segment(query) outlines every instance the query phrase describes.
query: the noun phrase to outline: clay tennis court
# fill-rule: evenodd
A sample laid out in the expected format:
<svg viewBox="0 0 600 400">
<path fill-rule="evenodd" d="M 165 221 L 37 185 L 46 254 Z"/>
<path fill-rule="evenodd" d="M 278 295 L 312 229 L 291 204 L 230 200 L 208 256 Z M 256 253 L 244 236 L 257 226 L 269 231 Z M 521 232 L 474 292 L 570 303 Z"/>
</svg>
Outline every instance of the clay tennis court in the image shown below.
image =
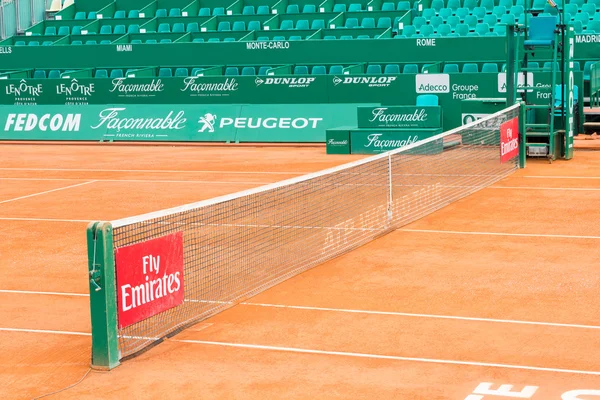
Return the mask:
<svg viewBox="0 0 600 400">
<path fill-rule="evenodd" d="M 488 394 L 504 385 L 504 391 L 523 392 L 520 398 L 557 400 L 571 390 L 570 399 L 591 399 L 600 395 L 600 295 L 600 152 L 577 151 L 572 161 L 528 160 L 528 167 L 491 186 L 403 228 L 293 278 L 188 329 L 109 372 L 90 370 L 91 338 L 85 229 L 89 221 L 118 219 L 248 189 L 359 159 L 355 156 L 327 156 L 323 147 L 180 147 L 129 145 L 48 145 L 0 144 L 0 398 L 33 399 L 82 382 L 49 398 L 55 399 L 190 398 L 306 399 L 325 398 L 465 399 L 470 400 L 506 398 Z"/>
</svg>

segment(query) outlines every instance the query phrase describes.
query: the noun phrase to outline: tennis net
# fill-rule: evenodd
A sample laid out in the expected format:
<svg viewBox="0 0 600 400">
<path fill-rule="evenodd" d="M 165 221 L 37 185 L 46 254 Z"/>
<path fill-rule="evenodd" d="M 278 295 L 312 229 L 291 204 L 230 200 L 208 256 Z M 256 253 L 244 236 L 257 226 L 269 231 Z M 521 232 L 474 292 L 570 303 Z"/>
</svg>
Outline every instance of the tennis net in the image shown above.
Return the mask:
<svg viewBox="0 0 600 400">
<path fill-rule="evenodd" d="M 92 303 L 92 323 L 93 335 L 93 364 L 105 364 L 103 357 L 95 353 L 113 342 L 117 350 L 111 357 L 117 361 L 135 354 L 190 325 L 207 318 L 285 280 L 437 210 L 506 177 L 518 168 L 518 156 L 501 163 L 500 124 L 518 117 L 519 107 L 515 106 L 456 129 L 404 147 L 320 172 L 201 202 L 108 223 L 95 223 L 88 231 Z M 180 299 L 159 307 L 151 307 L 150 313 L 125 321 L 124 311 L 131 312 L 132 305 L 165 299 L 172 289 Z M 159 278 L 168 272 L 156 257 L 143 255 L 163 246 L 162 258 L 181 264 L 182 272 L 177 278 Z M 133 284 L 126 282 L 137 261 L 125 266 L 129 256 L 150 259 L 139 263 L 142 285 L 132 293 Z M 153 283 L 154 276 L 159 276 L 156 285 L 142 287 L 145 282 Z M 145 243 L 147 252 L 134 250 Z M 103 232 L 89 233 L 98 227 L 103 225 Z M 106 310 L 99 312 L 98 301 Z"/>
</svg>

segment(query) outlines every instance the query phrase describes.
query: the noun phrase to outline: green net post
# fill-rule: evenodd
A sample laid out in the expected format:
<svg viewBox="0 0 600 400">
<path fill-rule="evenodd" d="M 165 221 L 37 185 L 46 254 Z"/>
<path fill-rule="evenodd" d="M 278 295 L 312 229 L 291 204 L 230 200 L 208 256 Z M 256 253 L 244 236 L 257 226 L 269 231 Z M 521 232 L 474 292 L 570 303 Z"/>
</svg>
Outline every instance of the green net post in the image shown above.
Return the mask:
<svg viewBox="0 0 600 400">
<path fill-rule="evenodd" d="M 92 338 L 92 367 L 99 369 L 112 369 L 119 365 L 117 317 L 116 286 L 112 226 L 108 222 L 92 222 L 87 229 L 88 260 Z"/>
<path fill-rule="evenodd" d="M 525 168 L 526 164 L 526 145 L 527 147 L 526 138 L 526 110 L 527 110 L 525 102 L 520 102 L 519 117 L 519 168 Z"/>
<path fill-rule="evenodd" d="M 516 103 L 516 79 L 515 77 L 517 73 L 517 38 L 515 25 L 507 25 L 506 50 L 507 57 L 506 70 L 506 85 L 507 107 Z"/>
</svg>

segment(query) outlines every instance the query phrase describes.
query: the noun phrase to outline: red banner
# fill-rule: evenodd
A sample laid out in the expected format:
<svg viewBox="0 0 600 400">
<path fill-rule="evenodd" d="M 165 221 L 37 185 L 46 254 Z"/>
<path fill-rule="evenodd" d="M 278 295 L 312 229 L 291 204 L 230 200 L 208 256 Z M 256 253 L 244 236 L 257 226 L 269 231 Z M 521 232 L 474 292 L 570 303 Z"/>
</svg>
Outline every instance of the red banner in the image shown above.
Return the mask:
<svg viewBox="0 0 600 400">
<path fill-rule="evenodd" d="M 519 119 L 516 117 L 500 125 L 500 157 L 501 163 L 504 163 L 519 155 Z"/>
<path fill-rule="evenodd" d="M 178 232 L 166 236 L 117 249 L 115 253 L 117 289 L 118 325 L 120 329 L 131 325 L 181 304 L 184 300 L 183 271 L 183 232 Z"/>
</svg>

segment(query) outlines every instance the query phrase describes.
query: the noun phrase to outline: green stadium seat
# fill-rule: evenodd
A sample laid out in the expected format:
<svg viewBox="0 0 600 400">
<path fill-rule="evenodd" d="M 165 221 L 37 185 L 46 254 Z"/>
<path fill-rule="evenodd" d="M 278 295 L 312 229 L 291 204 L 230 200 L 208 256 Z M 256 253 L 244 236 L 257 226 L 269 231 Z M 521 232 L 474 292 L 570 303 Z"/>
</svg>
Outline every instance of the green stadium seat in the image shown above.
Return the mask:
<svg viewBox="0 0 600 400">
<path fill-rule="evenodd" d="M 361 22 L 361 27 L 366 28 L 375 28 L 375 22 L 374 18 L 368 17 L 364 18 L 363 18 Z"/>
<path fill-rule="evenodd" d="M 387 64 L 384 69 L 384 74 L 400 74 L 400 68 L 398 64 Z"/>
<path fill-rule="evenodd" d="M 445 21 L 451 16 L 453 15 L 453 10 L 449 8 L 442 8 L 439 13 L 439 16 Z"/>
<path fill-rule="evenodd" d="M 308 75 L 309 73 L 308 67 L 306 66 L 295 66 L 294 69 L 293 74 L 296 75 Z"/>
<path fill-rule="evenodd" d="M 48 78 L 51 79 L 59 79 L 61 76 L 61 72 L 58 70 L 50 70 L 48 73 Z"/>
<path fill-rule="evenodd" d="M 171 77 L 173 76 L 173 72 L 171 68 L 160 68 L 159 70 L 158 77 Z"/>
<path fill-rule="evenodd" d="M 346 6 L 346 4 L 337 3 L 339 4 L 335 4 L 333 8 L 333 12 L 342 13 L 340 12 L 345 12 L 347 11 Z"/>
<path fill-rule="evenodd" d="M 50 46 L 54 43 L 51 41 L 44 41 L 43 43 L 42 41 L 42 46 Z"/>
<path fill-rule="evenodd" d="M 543 66 L 543 70 L 546 71 L 551 71 L 552 69 L 552 62 L 547 61 L 549 62 L 544 62 Z M 555 71 L 560 71 L 560 67 L 558 62 L 556 62 L 554 63 L 555 67 Z"/>
<path fill-rule="evenodd" d="M 446 24 L 448 25 L 453 29 L 459 24 L 461 23 L 460 18 L 457 16 L 453 16 L 455 15 L 451 16 L 446 20 Z"/>
<path fill-rule="evenodd" d="M 427 23 L 426 19 L 423 17 L 415 17 L 413 20 L 412 26 L 413 25 L 418 31 L 421 27 L 422 26 L 427 24 Z"/>
<path fill-rule="evenodd" d="M 405 37 L 410 37 L 416 34 L 417 32 L 416 27 L 412 25 L 406 25 L 405 27 L 404 25 L 403 34 L 407 36 Z"/>
<path fill-rule="evenodd" d="M 269 66 L 261 66 L 260 68 L 259 66 L 258 75 L 260 76 L 264 76 L 268 74 L 268 71 L 272 68 Z"/>
<path fill-rule="evenodd" d="M 467 37 L 479 37 L 480 35 L 479 33 L 475 32 L 469 32 L 467 35 Z"/>
<path fill-rule="evenodd" d="M 81 45 L 84 43 L 80 40 L 73 40 L 71 43 L 71 45 Z"/>
<path fill-rule="evenodd" d="M 126 18 L 126 12 L 123 10 L 117 10 L 114 14 L 114 18 L 117 19 L 121 19 Z"/>
<path fill-rule="evenodd" d="M 192 41 L 192 43 L 201 43 L 205 42 L 204 38 L 194 38 Z"/>
<path fill-rule="evenodd" d="M 342 75 L 343 73 L 343 66 L 339 65 L 334 65 L 329 68 L 329 74 L 332 75 Z"/>
<path fill-rule="evenodd" d="M 600 31 L 600 21 L 594 20 L 588 23 L 587 29 L 588 31 L 592 31 L 599 35 Z"/>
<path fill-rule="evenodd" d="M 186 77 L 190 74 L 188 74 L 188 70 L 187 68 L 179 67 L 180 68 L 176 68 L 174 76 L 177 77 Z"/>
<path fill-rule="evenodd" d="M 391 18 L 389 17 L 382 17 L 378 19 L 377 24 L 377 28 L 379 28 L 386 29 L 391 28 Z"/>
<path fill-rule="evenodd" d="M 509 25 L 514 25 L 516 21 L 515 20 L 515 16 L 511 14 L 506 14 L 501 17 L 500 22 L 502 24 Z"/>
<path fill-rule="evenodd" d="M 242 11 L 242 15 L 254 15 L 255 13 L 255 7 L 250 5 L 251 6 L 244 6 L 243 10 Z"/>
<path fill-rule="evenodd" d="M 354 39 L 352 35 L 343 35 L 338 39 L 345 40 L 350 40 Z"/>
<path fill-rule="evenodd" d="M 172 43 L 172 40 L 167 38 L 163 38 L 165 39 L 161 39 L 160 42 L 160 43 L 165 44 Z"/>
<path fill-rule="evenodd" d="M 316 5 L 312 4 L 307 4 L 303 6 L 302 13 L 315 13 L 317 12 L 316 7 Z"/>
<path fill-rule="evenodd" d="M 155 17 L 159 18 L 160 17 L 167 17 L 167 10 L 165 9 L 157 9 L 155 15 Z"/>
<path fill-rule="evenodd" d="M 101 25 L 100 32 L 98 33 L 103 34 L 112 34 L 112 26 L 108 25 L 103 25 L 102 27 Z"/>
<path fill-rule="evenodd" d="M 461 21 L 464 21 L 467 16 L 470 15 L 470 12 L 468 8 L 460 8 L 456 10 L 455 15 L 460 18 Z"/>
<path fill-rule="evenodd" d="M 417 64 L 405 64 L 403 68 L 403 73 L 406 74 L 416 74 L 419 72 L 419 68 Z"/>
<path fill-rule="evenodd" d="M 371 39 L 371 36 L 367 35 L 358 35 L 356 38 L 360 40 Z"/>
<path fill-rule="evenodd" d="M 410 11 L 412 7 L 410 2 L 408 1 L 399 1 L 397 7 L 397 11 L 401 11 L 405 12 L 406 11 Z"/>
<path fill-rule="evenodd" d="M 478 0 L 464 0 L 463 7 L 467 8 L 472 11 L 476 7 L 478 6 Z"/>
<path fill-rule="evenodd" d="M 436 28 L 444 23 L 443 18 L 439 16 L 435 16 L 430 19 L 429 24 L 431 26 L 435 29 Z"/>
<path fill-rule="evenodd" d="M 309 30 L 310 28 L 309 21 L 307 20 L 298 20 L 296 23 L 296 29 L 301 30 Z"/>
<path fill-rule="evenodd" d="M 348 12 L 360 12 L 362 11 L 362 7 L 361 4 L 355 3 L 353 3 L 348 6 Z"/>
<path fill-rule="evenodd" d="M 263 36 L 259 37 L 258 36 L 257 41 L 269 41 L 269 37 Z"/>
<path fill-rule="evenodd" d="M 256 71 L 255 67 L 249 66 L 245 66 L 247 67 L 243 67 L 241 73 L 242 76 L 254 76 L 256 75 Z"/>
<path fill-rule="evenodd" d="M 192 69 L 191 76 L 199 76 L 203 73 L 201 72 L 205 69 L 198 67 Z"/>
<path fill-rule="evenodd" d="M 89 12 L 87 18 L 88 20 L 97 19 L 97 12 L 95 11 L 91 11 L 93 12 Z"/>
<path fill-rule="evenodd" d="M 451 32 L 452 34 L 452 29 L 450 25 L 446 24 L 444 24 L 439 26 L 436 33 L 440 34 L 442 36 L 448 36 Z"/>
<path fill-rule="evenodd" d="M 426 19 L 428 21 L 433 17 L 437 15 L 437 13 L 435 9 L 431 8 L 426 8 L 428 9 L 424 9 L 422 13 L 422 17 Z"/>
<path fill-rule="evenodd" d="M 419 33 L 423 35 L 425 36 L 423 37 L 429 37 L 429 36 L 434 34 L 434 27 L 430 25 L 423 25 L 420 30 Z"/>
<path fill-rule="evenodd" d="M 585 82 L 586 81 L 590 81 L 591 77 L 591 66 L 596 62 L 594 61 L 586 61 L 584 65 L 583 73 Z"/>
<path fill-rule="evenodd" d="M 492 15 L 496 15 L 497 19 L 500 19 L 502 16 L 507 14 L 507 10 L 505 6 L 495 6 L 492 11 Z"/>
<path fill-rule="evenodd" d="M 507 10 L 511 8 L 514 4 L 513 0 L 499 0 L 498 5 L 503 6 L 504 6 Z"/>
<path fill-rule="evenodd" d="M 129 43 L 134 44 L 142 44 L 142 40 L 138 39 L 134 39 Z"/>
<path fill-rule="evenodd" d="M 147 44 L 156 44 L 159 42 L 155 39 L 149 39 L 144 42 Z"/>
<path fill-rule="evenodd" d="M 104 45 L 112 44 L 111 43 L 111 41 L 109 40 L 101 40 L 99 44 Z"/>
<path fill-rule="evenodd" d="M 506 25 L 502 24 L 498 24 L 493 27 L 493 32 L 499 35 L 500 36 L 505 36 L 506 34 Z"/>
<path fill-rule="evenodd" d="M 499 72 L 498 68 L 498 64 L 494 63 L 484 63 L 481 71 L 483 73 L 497 73 Z"/>
<path fill-rule="evenodd" d="M 77 11 L 74 17 L 75 20 L 81 20 L 86 19 L 86 13 L 82 11 L 78 12 Z"/>
<path fill-rule="evenodd" d="M 110 73 L 110 78 L 112 79 L 117 78 L 121 78 L 123 77 L 123 73 L 122 69 L 112 69 Z"/>
<path fill-rule="evenodd" d="M 587 12 L 590 17 L 594 15 L 596 12 L 596 5 L 592 3 L 585 3 L 581 8 L 581 12 Z"/>
<path fill-rule="evenodd" d="M 204 8 L 200 8 L 198 15 L 199 16 L 204 16 L 202 17 L 210 16 L 211 14 L 211 9 L 206 7 L 202 7 Z"/>
<path fill-rule="evenodd" d="M 435 9 L 436 11 L 437 12 L 438 12 L 443 8 L 445 7 L 444 0 L 432 0 L 431 4 L 431 8 Z"/>
<path fill-rule="evenodd" d="M 327 35 L 323 37 L 323 40 L 336 40 L 337 38 L 335 36 L 331 35 Z"/>
<path fill-rule="evenodd" d="M 28 44 L 28 46 L 38 46 L 40 45 L 39 41 L 30 41 Z"/>
<path fill-rule="evenodd" d="M 286 14 L 296 14 L 300 12 L 299 7 L 297 4 L 291 4 L 287 6 L 286 10 Z"/>
<path fill-rule="evenodd" d="M 533 61 L 529 61 L 527 65 L 527 68 L 530 69 L 540 69 L 540 64 L 537 62 Z"/>
<path fill-rule="evenodd" d="M 225 38 L 224 37 L 223 42 L 235 42 L 236 40 L 235 38 L 227 37 L 229 38 Z"/>
<path fill-rule="evenodd" d="M 261 25 L 260 21 L 251 21 L 248 23 L 247 30 L 250 31 L 261 30 Z"/>
<path fill-rule="evenodd" d="M 447 3 L 447 8 L 449 8 L 453 10 L 458 10 L 456 9 L 461 8 L 461 4 L 460 0 L 448 0 Z"/>
<path fill-rule="evenodd" d="M 478 6 L 472 11 L 472 15 L 473 15 L 478 18 L 478 22 L 482 22 L 485 15 L 487 15 L 486 9 L 484 7 L 480 7 Z"/>
<path fill-rule="evenodd" d="M 430 94 L 425 94 L 417 96 L 416 101 L 416 106 L 439 106 L 439 100 L 438 96 Z"/>
<path fill-rule="evenodd" d="M 480 7 L 482 7 L 486 9 L 486 13 L 492 13 L 495 4 L 494 0 L 481 0 L 480 5 Z"/>
<path fill-rule="evenodd" d="M 96 45 L 98 44 L 96 40 L 87 40 L 85 43 L 85 45 Z"/>
<path fill-rule="evenodd" d="M 579 21 L 576 21 L 572 22 L 573 27 L 576 34 L 580 34 L 584 33 L 583 24 Z M 591 22 L 593 22 L 592 20 Z"/>
<path fill-rule="evenodd" d="M 139 18 L 139 10 L 130 10 L 127 17 L 130 18 Z"/>
<path fill-rule="evenodd" d="M 234 21 L 232 27 L 232 31 L 246 31 L 246 25 L 244 21 Z"/>
<path fill-rule="evenodd" d="M 181 15 L 181 9 L 179 8 L 171 8 L 169 11 L 169 17 L 180 17 Z"/>
<path fill-rule="evenodd" d="M 239 69 L 236 67 L 227 67 L 225 71 L 225 76 L 238 76 L 239 74 Z"/>
<path fill-rule="evenodd" d="M 184 23 L 176 23 L 172 25 L 174 26 L 173 27 L 172 32 L 177 33 L 184 33 L 185 31 L 185 27 Z"/>
<path fill-rule="evenodd" d="M 33 76 L 34 79 L 46 79 L 46 71 L 44 70 L 35 70 Z"/>
<path fill-rule="evenodd" d="M 586 12 L 582 12 L 575 15 L 574 21 L 580 21 L 582 24 L 584 28 L 586 28 L 588 24 L 589 20 L 589 14 Z"/>
<path fill-rule="evenodd" d="M 313 66 L 312 70 L 311 71 L 311 75 L 326 75 L 327 73 L 326 67 L 324 66 Z"/>
<path fill-rule="evenodd" d="M 462 72 L 465 73 L 477 73 L 479 72 L 478 65 L 475 63 L 465 63 L 463 66 Z"/>
<path fill-rule="evenodd" d="M 516 6 L 512 6 L 509 10 L 509 14 L 513 15 L 515 18 L 519 18 L 519 16 L 523 15 L 524 11 L 524 7 L 519 5 L 514 5 Z"/>
<path fill-rule="evenodd" d="M 298 41 L 302 40 L 302 37 L 301 36 L 293 35 L 288 38 L 289 41 Z"/>
<path fill-rule="evenodd" d="M 217 7 L 213 9 L 212 14 L 214 16 L 221 16 L 226 14 L 225 11 L 226 10 L 222 7 Z"/>
<path fill-rule="evenodd" d="M 71 34 L 74 35 L 80 35 L 81 33 L 82 27 L 80 26 L 73 26 L 71 29 Z"/>
<path fill-rule="evenodd" d="M 386 2 L 382 4 L 381 11 L 395 11 L 395 7 L 394 3 L 388 2 Z"/>
<path fill-rule="evenodd" d="M 258 6 L 257 11 L 257 15 L 265 15 L 270 14 L 270 7 L 267 5 L 260 5 L 262 6 Z"/>
<path fill-rule="evenodd" d="M 221 32 L 226 31 L 231 31 L 231 25 L 229 21 L 223 21 L 219 22 L 217 30 Z"/>
<path fill-rule="evenodd" d="M 546 4 L 546 0 L 533 0 L 533 3 L 530 9 L 534 11 L 542 12 L 543 11 Z"/>
<path fill-rule="evenodd" d="M 313 20 L 311 24 L 311 29 L 313 30 L 324 29 L 325 27 L 325 21 L 320 19 L 316 20 Z"/>
<path fill-rule="evenodd" d="M 284 20 L 281 22 L 280 29 L 283 30 L 292 30 L 294 25 L 293 26 L 293 21 L 289 20 Z"/>
<path fill-rule="evenodd" d="M 459 73 L 459 68 L 458 64 L 445 64 L 443 68 L 443 73 Z"/>
<path fill-rule="evenodd" d="M 582 7 L 586 0 L 570 0 L 570 2 L 568 3 L 575 4 L 580 8 Z"/>
<path fill-rule="evenodd" d="M 60 36 L 65 36 L 70 34 L 70 30 L 69 26 L 60 26 L 62 27 L 58 27 L 58 32 L 56 33 Z"/>
<path fill-rule="evenodd" d="M 377 64 L 372 64 L 368 65 L 366 70 L 366 74 L 375 75 L 381 75 L 382 73 L 382 69 L 381 65 Z"/>
<path fill-rule="evenodd" d="M 272 40 L 275 41 L 282 41 L 286 40 L 285 36 L 277 35 L 278 36 L 274 36 Z"/>
<path fill-rule="evenodd" d="M 359 27 L 359 23 L 357 18 L 347 18 L 345 22 L 345 28 L 347 28 L 351 29 Z"/>
<path fill-rule="evenodd" d="M 480 35 L 484 35 L 490 31 L 489 25 L 486 23 L 479 23 L 481 24 L 477 24 L 474 31 Z"/>
<path fill-rule="evenodd" d="M 49 26 L 51 27 L 46 27 L 44 33 L 45 36 L 53 36 L 57 34 L 57 28 L 53 26 Z"/>
<path fill-rule="evenodd" d="M 113 31 L 114 34 L 125 34 L 126 32 L 126 30 L 125 25 L 115 25 Z"/>
<path fill-rule="evenodd" d="M 490 14 L 484 16 L 483 21 L 484 24 L 488 24 L 488 26 L 492 27 L 498 22 L 496 16 L 492 14 Z"/>
<path fill-rule="evenodd" d="M 208 43 L 220 42 L 220 39 L 217 37 L 213 37 L 208 39 Z"/>
<path fill-rule="evenodd" d="M 186 27 L 186 32 L 199 32 L 199 24 L 196 22 L 192 22 L 194 23 L 188 23 Z"/>
</svg>

